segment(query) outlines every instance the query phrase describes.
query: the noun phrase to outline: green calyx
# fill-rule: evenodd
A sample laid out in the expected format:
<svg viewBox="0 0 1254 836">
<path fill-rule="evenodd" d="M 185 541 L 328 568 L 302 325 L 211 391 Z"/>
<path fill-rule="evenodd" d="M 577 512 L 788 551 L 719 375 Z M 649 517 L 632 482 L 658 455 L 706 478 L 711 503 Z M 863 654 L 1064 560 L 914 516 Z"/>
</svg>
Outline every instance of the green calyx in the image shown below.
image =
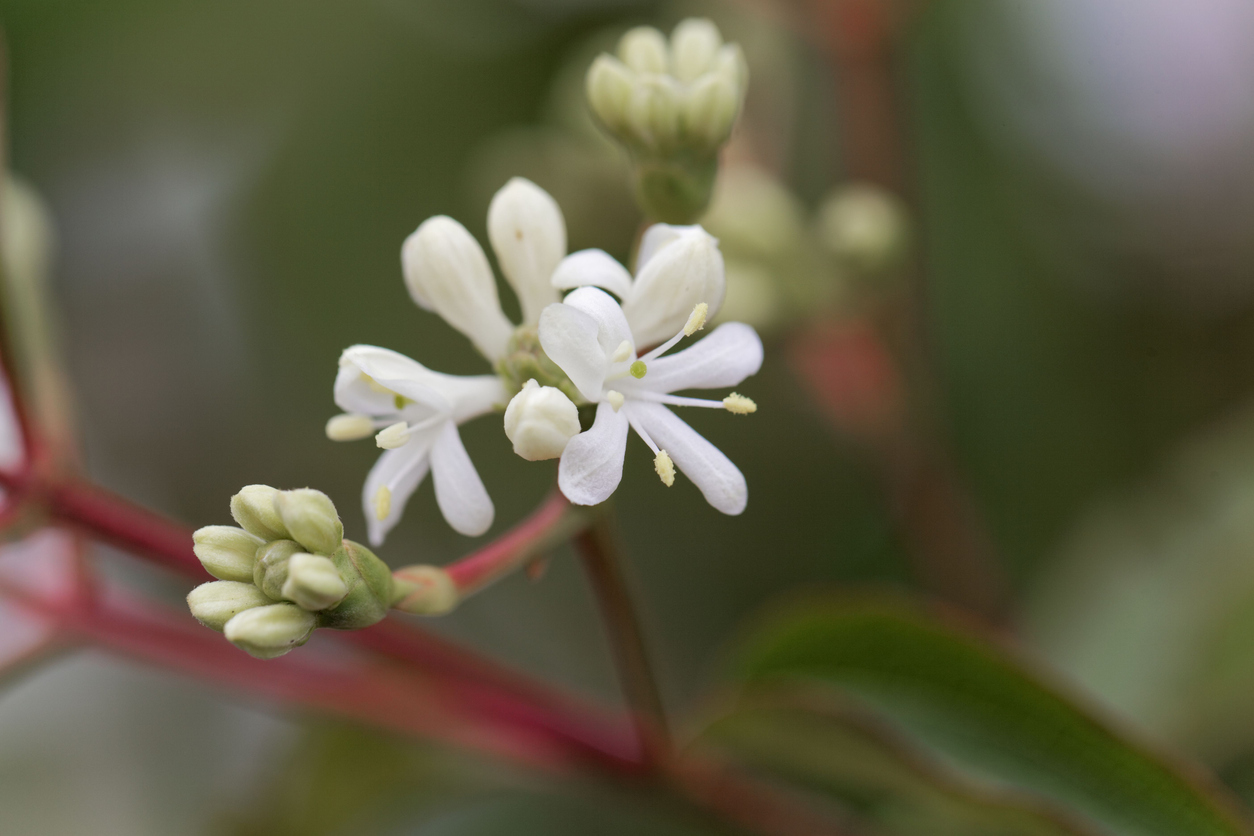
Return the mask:
<svg viewBox="0 0 1254 836">
<path fill-rule="evenodd" d="M 676 154 L 664 159 L 635 157 L 634 162 L 634 177 L 637 202 L 651 221 L 680 225 L 694 224 L 702 217 L 709 205 L 718 171 L 717 154 L 697 156 Z"/>
<path fill-rule="evenodd" d="M 511 398 L 517 393 L 528 380 L 536 380 L 539 385 L 557 388 L 578 405 L 585 400 L 564 372 L 542 350 L 535 327 L 523 326 L 516 329 L 508 342 L 505 355 L 496 363 L 495 370 L 502 379 Z"/>
</svg>

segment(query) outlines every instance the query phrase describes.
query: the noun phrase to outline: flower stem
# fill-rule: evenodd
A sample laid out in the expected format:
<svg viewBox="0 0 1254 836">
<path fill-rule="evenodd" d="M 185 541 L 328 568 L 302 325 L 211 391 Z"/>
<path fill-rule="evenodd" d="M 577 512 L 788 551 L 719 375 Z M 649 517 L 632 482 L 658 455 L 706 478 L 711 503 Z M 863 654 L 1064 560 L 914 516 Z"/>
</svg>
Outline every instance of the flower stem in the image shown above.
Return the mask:
<svg viewBox="0 0 1254 836">
<path fill-rule="evenodd" d="M 649 661 L 640 622 L 622 571 L 620 554 L 608 511 L 601 511 L 590 526 L 575 537 L 574 543 L 580 555 L 592 589 L 600 607 L 626 699 L 635 724 L 642 756 L 646 763 L 655 765 L 668 760 L 671 748 L 668 726 L 655 675 Z"/>
</svg>

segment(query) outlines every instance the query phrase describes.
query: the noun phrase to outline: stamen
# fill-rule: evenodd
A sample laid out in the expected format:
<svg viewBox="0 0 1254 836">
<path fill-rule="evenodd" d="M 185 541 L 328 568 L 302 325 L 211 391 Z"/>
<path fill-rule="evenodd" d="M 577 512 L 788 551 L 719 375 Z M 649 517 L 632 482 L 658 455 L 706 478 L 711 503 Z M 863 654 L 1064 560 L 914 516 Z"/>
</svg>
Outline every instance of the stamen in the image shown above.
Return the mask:
<svg viewBox="0 0 1254 836">
<path fill-rule="evenodd" d="M 369 437 L 374 431 L 374 422 L 369 416 L 349 413 L 335 416 L 328 420 L 325 431 L 328 438 L 333 441 L 352 441 Z"/>
<path fill-rule="evenodd" d="M 624 339 L 619 345 L 609 360 L 614 363 L 624 362 L 630 358 L 634 350 L 634 348 L 630 341 Z"/>
<path fill-rule="evenodd" d="M 665 486 L 669 487 L 673 486 L 675 479 L 675 468 L 672 460 L 666 451 L 664 449 L 659 450 L 654 460 L 655 471 Z"/>
<path fill-rule="evenodd" d="M 703 329 L 708 313 L 708 304 L 703 302 L 697 304 L 687 321 L 683 330 L 685 336 L 691 336 L 697 331 Z"/>
<path fill-rule="evenodd" d="M 391 507 L 391 490 L 386 486 L 381 486 L 376 493 L 374 502 L 375 504 L 376 520 L 380 521 L 384 521 L 390 513 Z"/>
<path fill-rule="evenodd" d="M 410 439 L 410 429 L 407 422 L 402 421 L 391 425 L 382 430 L 375 436 L 378 447 L 389 450 L 404 446 Z"/>
<path fill-rule="evenodd" d="M 629 371 L 632 376 L 637 379 L 641 379 L 645 377 L 647 373 L 647 367 L 646 363 L 640 360 L 637 360 L 631 364 Z"/>
<path fill-rule="evenodd" d="M 726 409 L 734 414 L 750 414 L 756 412 L 757 408 L 756 403 L 747 397 L 734 392 L 723 399 L 723 404 Z"/>
<path fill-rule="evenodd" d="M 619 411 L 623 405 L 625 398 L 621 393 L 615 390 L 610 390 L 606 392 L 606 401 L 609 402 L 615 412 Z"/>
<path fill-rule="evenodd" d="M 718 400 L 704 399 L 659 393 L 646 390 L 633 392 L 633 399 L 676 406 L 687 406 L 726 409 L 724 401 Z"/>
</svg>

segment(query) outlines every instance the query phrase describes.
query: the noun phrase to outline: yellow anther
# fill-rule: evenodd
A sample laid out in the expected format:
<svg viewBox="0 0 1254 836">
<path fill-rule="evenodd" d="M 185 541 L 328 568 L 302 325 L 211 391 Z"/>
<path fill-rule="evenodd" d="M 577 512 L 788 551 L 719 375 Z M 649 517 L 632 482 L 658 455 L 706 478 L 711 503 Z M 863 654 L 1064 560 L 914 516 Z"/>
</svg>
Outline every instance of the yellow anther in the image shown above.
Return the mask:
<svg viewBox="0 0 1254 836">
<path fill-rule="evenodd" d="M 655 470 L 664 485 L 668 487 L 673 486 L 675 479 L 675 471 L 674 464 L 667 452 L 663 449 L 658 452 L 654 460 Z"/>
<path fill-rule="evenodd" d="M 647 366 L 642 360 L 637 360 L 631 364 L 629 371 L 632 376 L 637 379 L 641 379 L 645 377 L 647 373 Z"/>
<path fill-rule="evenodd" d="M 333 441 L 350 441 L 362 439 L 370 436 L 374 431 L 374 423 L 368 416 L 357 414 L 344 414 L 335 416 L 328 420 L 326 427 L 326 436 Z"/>
<path fill-rule="evenodd" d="M 615 412 L 619 411 L 623 405 L 625 398 L 620 392 L 613 390 L 609 390 L 606 394 L 606 399 L 610 404 Z"/>
<path fill-rule="evenodd" d="M 730 412 L 737 414 L 750 414 L 756 412 L 757 407 L 755 402 L 749 398 L 734 392 L 723 399 L 723 406 Z"/>
<path fill-rule="evenodd" d="M 394 449 L 404 446 L 410 439 L 408 424 L 403 421 L 394 424 L 380 431 L 375 437 L 377 446 L 383 449 Z"/>
<path fill-rule="evenodd" d="M 708 313 L 709 308 L 707 303 L 702 302 L 697 304 L 690 315 L 684 327 L 684 332 L 685 336 L 690 336 L 699 330 L 703 329 Z"/>
<path fill-rule="evenodd" d="M 390 515 L 392 494 L 390 489 L 386 486 L 381 486 L 376 493 L 374 502 L 375 506 L 376 520 L 383 521 Z"/>
<path fill-rule="evenodd" d="M 611 362 L 617 363 L 626 361 L 631 358 L 634 348 L 631 342 L 627 340 L 623 340 L 617 348 L 611 358 Z"/>
</svg>

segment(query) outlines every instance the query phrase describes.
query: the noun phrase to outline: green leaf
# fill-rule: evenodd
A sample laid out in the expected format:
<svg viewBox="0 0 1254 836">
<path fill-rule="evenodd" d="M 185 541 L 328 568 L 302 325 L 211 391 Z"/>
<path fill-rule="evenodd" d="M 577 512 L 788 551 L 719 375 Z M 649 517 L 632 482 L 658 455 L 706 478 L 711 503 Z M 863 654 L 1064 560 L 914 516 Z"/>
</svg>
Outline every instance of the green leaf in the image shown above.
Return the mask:
<svg viewBox="0 0 1254 836">
<path fill-rule="evenodd" d="M 1162 836 L 1254 833 L 1233 802 L 1198 771 L 1172 761 L 1094 717 L 999 646 L 980 635 L 898 602 L 843 600 L 799 607 L 773 623 L 744 651 L 738 670 L 751 685 L 798 681 L 834 686 L 863 700 L 912 736 L 959 764 L 1006 785 L 1058 800 L 1116 833 Z"/>
</svg>

